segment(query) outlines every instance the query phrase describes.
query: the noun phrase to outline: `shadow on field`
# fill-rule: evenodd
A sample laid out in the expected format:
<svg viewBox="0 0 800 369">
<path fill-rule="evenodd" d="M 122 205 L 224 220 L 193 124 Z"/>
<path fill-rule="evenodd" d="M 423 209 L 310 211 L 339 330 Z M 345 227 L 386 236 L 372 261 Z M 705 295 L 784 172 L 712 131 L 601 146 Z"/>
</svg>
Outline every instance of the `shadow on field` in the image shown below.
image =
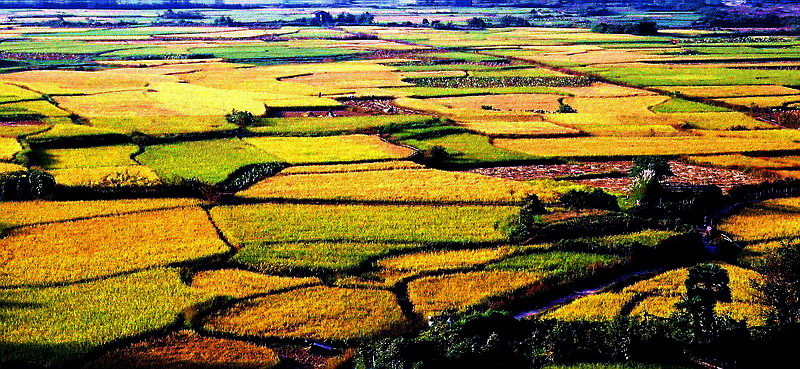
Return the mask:
<svg viewBox="0 0 800 369">
<path fill-rule="evenodd" d="M 7 342 L 4 338 L 0 338 L 0 368 L 11 368 L 18 369 L 41 368 L 45 367 L 52 368 L 63 367 L 64 357 L 74 357 L 76 352 L 80 352 L 84 347 L 78 343 L 74 342 L 66 343 L 25 343 Z"/>
</svg>

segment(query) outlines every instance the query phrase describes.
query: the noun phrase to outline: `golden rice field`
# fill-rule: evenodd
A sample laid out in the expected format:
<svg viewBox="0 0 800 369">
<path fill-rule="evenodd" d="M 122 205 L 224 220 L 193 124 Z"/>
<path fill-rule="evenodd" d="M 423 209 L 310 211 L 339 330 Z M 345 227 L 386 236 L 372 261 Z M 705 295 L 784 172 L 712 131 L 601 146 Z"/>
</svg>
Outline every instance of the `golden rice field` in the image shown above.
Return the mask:
<svg viewBox="0 0 800 369">
<path fill-rule="evenodd" d="M 295 166 L 287 168 L 280 172 L 281 175 L 299 175 L 316 174 L 339 173 L 347 173 L 373 171 L 398 170 L 426 169 L 424 165 L 411 161 L 382 161 L 380 162 L 361 163 L 351 164 L 312 165 Z"/>
<path fill-rule="evenodd" d="M 621 316 L 670 316 L 684 295 L 689 257 L 665 246 L 695 247 L 686 230 L 698 226 L 659 216 L 641 225 L 625 172 L 632 157 L 667 156 L 676 170 L 675 185 L 720 174 L 720 183 L 800 178 L 800 132 L 768 108 L 797 108 L 799 99 L 795 36 L 733 39 L 729 31 L 677 30 L 672 22 L 687 24 L 698 14 L 641 11 L 609 15 L 608 19 L 644 19 L 651 14 L 670 31 L 657 36 L 600 33 L 572 27 L 591 23 L 581 16 L 548 19 L 561 8 L 491 8 L 469 9 L 374 9 L 377 21 L 453 20 L 456 30 L 430 26 L 219 26 L 229 13 L 240 24 L 270 24 L 279 17 L 307 18 L 307 8 L 196 11 L 205 17 L 184 22 L 151 12 L 122 17 L 117 11 L 99 10 L 60 15 L 61 11 L 0 10 L 0 240 L 0 367 L 167 368 L 346 368 L 362 344 L 403 336 L 409 343 L 438 316 L 456 323 L 464 312 L 534 309 L 527 301 L 556 299 L 669 259 L 675 269 L 641 280 L 625 282 L 548 310 L 538 318 L 605 323 Z M 786 241 L 800 236 L 800 197 L 756 202 L 723 220 L 718 228 L 745 247 L 726 268 L 734 301 L 717 304 L 716 312 L 759 327 L 768 308 L 759 304 L 753 283 L 765 278 L 756 272 Z M 570 191 L 591 190 L 604 187 L 624 209 L 620 212 L 586 208 L 563 200 Z M 457 29 L 474 16 L 490 20 L 494 13 L 558 24 L 558 28 L 528 27 Z M 546 207 L 544 214 L 520 218 L 520 206 L 528 195 L 536 195 Z M 313 342 L 333 345 L 332 355 L 314 353 Z M 534 222 L 525 233 L 522 220 Z"/>
<path fill-rule="evenodd" d="M 429 99 L 428 101 L 453 109 L 473 109 L 478 110 L 487 107 L 489 111 L 494 109 L 506 111 L 508 110 L 521 111 L 530 111 L 535 110 L 554 111 L 558 109 L 559 105 L 558 100 L 563 97 L 559 95 L 537 94 L 511 94 L 509 95 L 486 95 L 440 98 Z"/>
<path fill-rule="evenodd" d="M 0 275 L 0 284 L 5 286 L 24 285 L 39 285 L 77 281 L 159 266 L 201 259 L 226 253 L 229 249 L 217 236 L 204 211 L 198 208 L 178 209 L 146 212 L 66 222 L 38 225 L 16 229 L 0 240 L 5 256 Z M 173 227 L 180 222 L 181 227 Z"/>
<path fill-rule="evenodd" d="M 756 157 L 739 154 L 729 154 L 726 155 L 690 156 L 686 159 L 692 163 L 729 168 L 754 169 L 788 169 L 800 167 L 800 158 L 793 156 L 761 157 Z"/>
<path fill-rule="evenodd" d="M 284 290 L 321 284 L 321 280 L 312 277 L 306 278 L 285 277 L 268 275 L 235 269 L 221 269 L 219 270 L 210 270 L 200 272 L 192 276 L 192 281 L 191 285 L 196 288 L 215 295 L 242 298 L 254 295 L 266 294 Z"/>
<path fill-rule="evenodd" d="M 0 162 L 0 175 L 8 173 L 11 173 L 21 171 L 25 171 L 27 168 L 23 166 L 17 164 Z"/>
<path fill-rule="evenodd" d="M 318 137 L 274 137 L 248 138 L 244 140 L 259 149 L 277 157 L 291 164 L 305 164 L 338 163 L 398 159 L 404 159 L 412 155 L 414 151 L 410 149 L 383 142 L 378 136 L 357 135 L 348 135 L 346 136 Z"/>
<path fill-rule="evenodd" d="M 471 173 L 462 173 L 425 169 L 413 169 L 409 170 L 391 170 L 295 175 L 280 175 L 266 179 L 238 195 L 245 198 L 267 199 L 341 200 L 352 201 L 469 203 L 516 203 L 531 193 L 535 193 L 545 201 L 553 201 L 559 194 L 551 192 L 537 192 L 534 187 L 515 181 L 488 177 Z"/>
<path fill-rule="evenodd" d="M 661 86 L 660 89 L 672 92 L 679 92 L 686 95 L 702 97 L 717 98 L 749 97 L 764 96 L 792 95 L 800 93 L 800 90 L 778 85 L 735 85 L 731 86 Z"/>
<path fill-rule="evenodd" d="M 15 154 L 22 149 L 19 143 L 16 139 L 0 137 L 0 160 L 9 161 L 13 159 Z"/>
<path fill-rule="evenodd" d="M 154 210 L 184 207 L 200 204 L 199 200 L 191 198 L 158 198 L 148 199 L 131 199 L 96 201 L 36 201 L 0 202 L 0 223 L 11 226 L 20 226 L 33 224 L 55 222 L 100 216 L 117 215 Z"/>
<path fill-rule="evenodd" d="M 622 308 L 628 307 L 630 316 L 653 315 L 663 317 L 667 317 L 676 311 L 675 304 L 679 302 L 686 293 L 684 282 L 689 272 L 686 268 L 669 271 L 628 286 L 617 292 L 605 292 L 580 298 L 546 314 L 547 318 L 573 321 L 577 320 L 606 321 L 611 320 L 623 314 Z M 729 273 L 732 302 L 719 302 L 716 307 L 717 312 L 738 320 L 745 320 L 751 326 L 764 324 L 765 307 L 759 304 L 753 283 L 761 280 L 762 276 L 754 271 L 730 265 L 721 265 Z"/>
<path fill-rule="evenodd" d="M 155 171 L 147 166 L 139 165 L 125 165 L 121 166 L 97 167 L 82 167 L 50 170 L 49 173 L 54 176 L 56 183 L 66 186 L 107 187 L 113 188 L 128 187 L 141 187 L 154 186 L 162 183 L 159 177 Z"/>
<path fill-rule="evenodd" d="M 204 324 L 204 328 L 214 332 L 245 336 L 296 338 L 310 338 L 324 340 L 345 341 L 370 338 L 382 334 L 397 332 L 403 329 L 407 322 L 393 295 L 387 291 L 320 287 L 312 287 L 244 301 L 223 312 L 209 318 Z"/>
<path fill-rule="evenodd" d="M 43 150 L 38 158 L 43 168 L 50 169 L 85 168 L 122 166 L 131 165 L 136 165 L 137 163 L 131 159 L 132 155 L 139 151 L 139 147 L 135 145 L 115 145 L 111 146 L 101 146 L 90 148 L 56 149 Z"/>
<path fill-rule="evenodd" d="M 3 290 L 3 297 L 23 304 L 27 308 L 15 310 L 13 319 L 3 319 L 0 323 L 0 333 L 8 344 L 0 347 L 0 358 L 46 367 L 47 363 L 73 361 L 83 358 L 89 353 L 116 341 L 169 327 L 178 322 L 178 314 L 194 305 L 207 301 L 211 296 L 189 288 L 180 281 L 180 270 L 161 268 L 91 282 L 48 288 L 24 288 Z M 56 347 L 70 345 L 69 349 L 48 350 L 47 346 Z M 25 345 L 33 348 L 26 350 L 15 349 Z"/>
<path fill-rule="evenodd" d="M 506 236 L 497 228 L 498 222 L 516 213 L 516 208 L 509 206 L 446 206 L 424 205 L 382 205 L 378 208 L 368 205 L 255 204 L 250 205 L 214 207 L 211 211 L 212 219 L 232 243 L 239 246 L 249 242 L 353 241 L 390 242 L 449 242 L 460 243 L 502 241 Z"/>
<path fill-rule="evenodd" d="M 478 271 L 473 272 L 416 279 L 408 284 L 409 296 L 417 312 L 426 316 L 460 311 L 473 306 L 490 302 L 492 298 L 504 297 L 524 289 L 534 291 L 542 287 L 542 274 L 518 271 Z"/>
<path fill-rule="evenodd" d="M 800 236 L 800 220 L 797 215 L 800 210 L 800 198 L 788 198 L 784 199 L 769 200 L 755 204 L 728 218 L 720 226 L 720 230 L 730 234 L 740 241 L 767 241 L 785 239 Z M 765 228 L 765 224 L 770 225 Z"/>
<path fill-rule="evenodd" d="M 409 254 L 383 259 L 378 262 L 379 267 L 393 270 L 414 272 L 439 270 L 446 269 L 457 269 L 467 267 L 478 264 L 483 264 L 506 257 L 514 253 L 514 249 L 510 247 L 503 247 L 494 249 L 474 249 L 450 251 L 441 251 Z"/>
</svg>

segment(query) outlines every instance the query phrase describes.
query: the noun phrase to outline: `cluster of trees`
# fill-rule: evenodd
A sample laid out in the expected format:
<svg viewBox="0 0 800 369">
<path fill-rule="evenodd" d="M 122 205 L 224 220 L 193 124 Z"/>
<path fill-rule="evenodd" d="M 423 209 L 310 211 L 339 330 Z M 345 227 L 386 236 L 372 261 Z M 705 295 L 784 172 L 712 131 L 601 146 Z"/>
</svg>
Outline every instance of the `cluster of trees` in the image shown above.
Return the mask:
<svg viewBox="0 0 800 369">
<path fill-rule="evenodd" d="M 614 34 L 629 34 L 647 36 L 657 35 L 659 31 L 657 23 L 653 21 L 646 20 L 642 20 L 637 22 L 619 23 L 613 23 L 601 22 L 592 26 L 592 31 L 597 33 Z"/>
<path fill-rule="evenodd" d="M 703 10 L 703 16 L 696 21 L 694 25 L 712 28 L 718 27 L 735 28 L 770 28 L 793 27 L 800 26 L 800 16 L 788 16 L 782 15 L 772 12 L 744 12 L 732 11 L 721 8 L 708 8 Z"/>
<path fill-rule="evenodd" d="M 163 19 L 176 20 L 199 20 L 206 18 L 198 12 L 194 11 L 174 11 L 171 9 L 169 9 L 163 13 L 158 16 Z"/>
<path fill-rule="evenodd" d="M 316 26 L 332 26 L 355 25 L 370 25 L 374 23 L 374 15 L 368 12 L 366 12 L 359 14 L 355 14 L 344 12 L 334 16 L 330 13 L 325 11 L 316 11 L 313 17 L 302 18 L 289 22 L 283 22 L 289 24 Z"/>
<path fill-rule="evenodd" d="M 667 318 L 648 316 L 636 318 L 621 317 L 607 322 L 540 320 L 516 320 L 509 313 L 497 311 L 475 312 L 469 314 L 435 319 L 429 327 L 416 336 L 382 340 L 363 347 L 356 359 L 356 367 L 366 369 L 419 369 L 453 367 L 464 368 L 535 368 L 550 364 L 590 361 L 616 362 L 633 361 L 650 361 L 666 363 L 679 363 L 690 358 L 720 361 L 735 361 L 743 366 L 770 367 L 768 363 L 793 355 L 791 350 L 781 352 L 780 356 L 765 357 L 757 354 L 761 348 L 777 354 L 776 348 L 785 349 L 797 341 L 800 286 L 800 245 L 786 249 L 782 256 L 775 259 L 774 271 L 759 287 L 765 302 L 776 311 L 768 326 L 760 329 L 748 329 L 746 323 L 715 313 L 716 303 L 732 300 L 727 271 L 716 264 L 700 264 L 690 268 L 685 284 L 686 294 L 676 306 L 676 313 Z"/>
</svg>

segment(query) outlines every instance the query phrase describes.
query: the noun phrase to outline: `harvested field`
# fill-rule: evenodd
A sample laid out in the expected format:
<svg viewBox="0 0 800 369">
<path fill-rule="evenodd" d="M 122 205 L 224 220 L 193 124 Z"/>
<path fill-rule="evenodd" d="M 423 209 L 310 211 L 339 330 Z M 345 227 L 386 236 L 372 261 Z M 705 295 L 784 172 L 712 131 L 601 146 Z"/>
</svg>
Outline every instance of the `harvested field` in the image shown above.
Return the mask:
<svg viewBox="0 0 800 369">
<path fill-rule="evenodd" d="M 272 368 L 278 365 L 280 360 L 276 352 L 267 347 L 253 344 L 248 342 L 217 338 L 204 337 L 190 331 L 179 331 L 165 336 L 146 340 L 126 347 L 109 352 L 85 365 L 81 369 L 99 369 L 123 365 L 127 369 L 194 369 L 202 367 L 210 368 L 217 366 L 234 366 L 238 369 L 265 369 Z"/>
<path fill-rule="evenodd" d="M 572 164 L 534 165 L 507 167 L 483 168 L 472 170 L 470 172 L 496 177 L 524 181 L 551 178 L 566 178 L 575 177 L 571 181 L 615 192 L 625 193 L 630 189 L 631 181 L 626 175 L 631 166 L 631 162 L 625 161 L 608 161 L 604 162 L 583 162 Z M 765 179 L 736 170 L 728 170 L 687 164 L 671 160 L 670 165 L 674 175 L 666 178 L 664 183 L 680 185 L 715 185 L 720 187 L 723 191 L 727 191 L 736 186 L 762 183 Z M 586 176 L 595 176 L 600 178 L 580 179 Z"/>
</svg>

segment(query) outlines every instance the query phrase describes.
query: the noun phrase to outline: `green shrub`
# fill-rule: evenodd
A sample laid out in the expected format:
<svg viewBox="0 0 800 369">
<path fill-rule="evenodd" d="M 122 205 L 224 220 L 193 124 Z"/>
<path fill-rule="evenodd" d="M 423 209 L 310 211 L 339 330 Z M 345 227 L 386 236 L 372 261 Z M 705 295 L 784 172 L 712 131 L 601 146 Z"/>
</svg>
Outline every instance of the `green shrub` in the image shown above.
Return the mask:
<svg viewBox="0 0 800 369">
<path fill-rule="evenodd" d="M 230 113 L 226 115 L 226 121 L 237 126 L 238 127 L 243 128 L 251 126 L 255 123 L 256 120 L 254 114 L 248 111 L 240 111 L 233 109 Z"/>
<path fill-rule="evenodd" d="M 281 163 L 258 163 L 245 166 L 238 169 L 231 173 L 226 180 L 219 184 L 219 188 L 223 191 L 228 192 L 237 192 L 243 190 L 264 179 L 273 176 L 285 168 L 285 165 Z"/>
</svg>

